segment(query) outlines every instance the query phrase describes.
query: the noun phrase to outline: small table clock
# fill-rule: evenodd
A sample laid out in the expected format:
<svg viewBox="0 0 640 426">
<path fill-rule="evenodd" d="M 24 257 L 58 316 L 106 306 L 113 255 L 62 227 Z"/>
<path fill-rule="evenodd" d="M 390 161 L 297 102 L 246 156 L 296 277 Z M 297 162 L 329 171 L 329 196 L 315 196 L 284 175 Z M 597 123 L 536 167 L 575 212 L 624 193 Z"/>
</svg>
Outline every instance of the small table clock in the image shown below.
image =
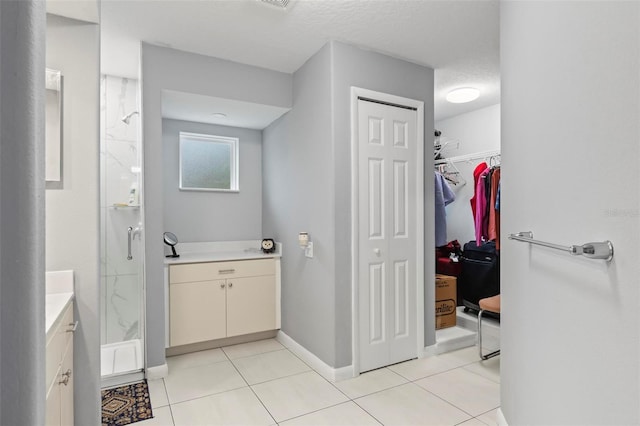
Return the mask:
<svg viewBox="0 0 640 426">
<path fill-rule="evenodd" d="M 262 240 L 261 245 L 261 250 L 265 253 L 271 253 L 275 252 L 275 248 L 276 249 L 274 240 L 270 238 L 266 238 Z"/>
</svg>

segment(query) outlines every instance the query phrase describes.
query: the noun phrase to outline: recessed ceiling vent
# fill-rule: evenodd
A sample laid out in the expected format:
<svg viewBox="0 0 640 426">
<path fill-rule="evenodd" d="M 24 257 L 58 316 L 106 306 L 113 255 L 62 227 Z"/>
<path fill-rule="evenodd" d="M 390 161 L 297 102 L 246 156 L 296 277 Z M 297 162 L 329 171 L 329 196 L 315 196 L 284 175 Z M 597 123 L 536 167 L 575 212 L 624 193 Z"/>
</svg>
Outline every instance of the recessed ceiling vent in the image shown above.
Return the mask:
<svg viewBox="0 0 640 426">
<path fill-rule="evenodd" d="M 291 1 L 289 0 L 259 0 L 263 3 L 266 4 L 282 9 L 286 9 L 287 7 Z"/>
</svg>

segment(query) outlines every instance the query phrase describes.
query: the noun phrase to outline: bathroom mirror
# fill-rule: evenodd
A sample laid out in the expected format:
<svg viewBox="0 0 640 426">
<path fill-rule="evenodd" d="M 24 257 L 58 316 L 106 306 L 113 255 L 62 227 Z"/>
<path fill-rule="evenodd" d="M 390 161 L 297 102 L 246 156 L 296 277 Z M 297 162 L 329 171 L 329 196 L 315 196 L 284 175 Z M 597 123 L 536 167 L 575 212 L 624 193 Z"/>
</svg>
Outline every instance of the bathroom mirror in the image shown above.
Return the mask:
<svg viewBox="0 0 640 426">
<path fill-rule="evenodd" d="M 46 92 L 46 100 L 45 115 L 46 121 L 45 130 L 45 181 L 58 182 L 61 180 L 61 159 L 62 137 L 62 76 L 60 71 L 50 69 L 46 69 L 46 78 L 45 82 Z"/>
<path fill-rule="evenodd" d="M 172 254 L 168 255 L 165 256 L 168 257 L 176 258 L 180 256 L 176 251 L 175 246 L 178 242 L 178 239 L 176 235 L 171 232 L 164 232 L 163 236 L 164 240 L 164 243 L 171 247 L 172 251 Z"/>
</svg>

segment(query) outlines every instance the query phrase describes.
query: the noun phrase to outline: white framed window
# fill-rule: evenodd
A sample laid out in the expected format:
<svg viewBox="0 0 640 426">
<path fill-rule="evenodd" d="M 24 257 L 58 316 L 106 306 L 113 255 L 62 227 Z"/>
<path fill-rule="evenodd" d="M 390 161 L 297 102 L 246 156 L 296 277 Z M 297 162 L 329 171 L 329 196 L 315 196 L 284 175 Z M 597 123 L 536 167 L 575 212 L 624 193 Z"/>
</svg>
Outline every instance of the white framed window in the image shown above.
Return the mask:
<svg viewBox="0 0 640 426">
<path fill-rule="evenodd" d="M 180 132 L 180 181 L 179 186 L 180 190 L 201 191 L 216 191 L 239 192 L 239 169 L 238 165 L 239 157 L 239 138 Z"/>
</svg>

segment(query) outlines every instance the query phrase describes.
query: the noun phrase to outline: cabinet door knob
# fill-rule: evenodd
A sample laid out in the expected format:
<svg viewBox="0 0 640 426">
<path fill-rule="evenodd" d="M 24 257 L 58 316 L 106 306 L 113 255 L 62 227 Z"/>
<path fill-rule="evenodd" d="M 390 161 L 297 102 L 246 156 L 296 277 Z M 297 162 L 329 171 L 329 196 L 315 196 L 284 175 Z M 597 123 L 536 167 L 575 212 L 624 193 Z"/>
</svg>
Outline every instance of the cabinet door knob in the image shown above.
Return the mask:
<svg viewBox="0 0 640 426">
<path fill-rule="evenodd" d="M 233 285 L 234 284 L 230 282 L 228 285 L 230 289 Z"/>
<path fill-rule="evenodd" d="M 220 283 L 220 288 L 225 288 L 225 284 L 223 282 L 221 285 Z"/>
<path fill-rule="evenodd" d="M 57 383 L 67 386 L 70 380 L 72 373 L 71 369 L 69 369 L 64 373 L 62 375 L 62 380 L 61 380 Z"/>
</svg>

